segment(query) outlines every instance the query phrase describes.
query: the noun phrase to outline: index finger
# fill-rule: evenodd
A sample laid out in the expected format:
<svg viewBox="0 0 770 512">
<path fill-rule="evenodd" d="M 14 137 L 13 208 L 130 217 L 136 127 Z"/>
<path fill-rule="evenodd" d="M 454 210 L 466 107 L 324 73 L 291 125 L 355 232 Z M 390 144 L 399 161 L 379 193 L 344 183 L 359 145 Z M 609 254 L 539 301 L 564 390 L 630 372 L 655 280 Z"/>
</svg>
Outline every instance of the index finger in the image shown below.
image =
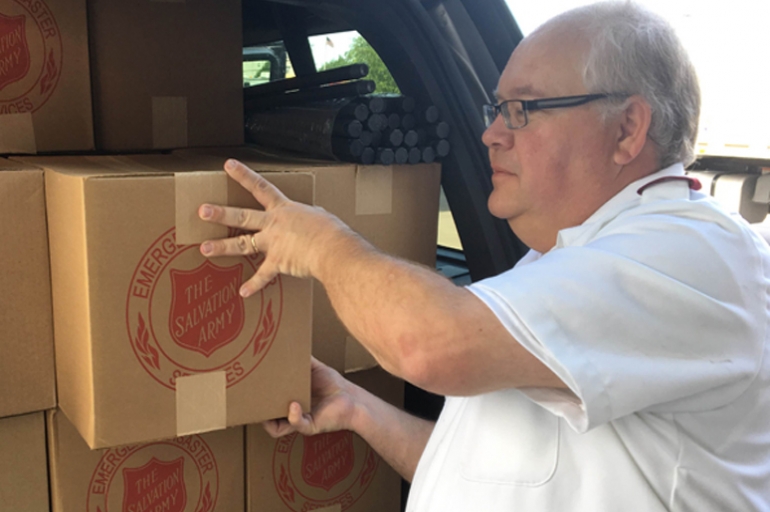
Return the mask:
<svg viewBox="0 0 770 512">
<path fill-rule="evenodd" d="M 230 176 L 240 184 L 254 196 L 256 200 L 268 210 L 288 200 L 283 193 L 257 173 L 242 163 L 234 159 L 228 159 L 225 163 L 224 168 L 228 175 Z"/>
</svg>

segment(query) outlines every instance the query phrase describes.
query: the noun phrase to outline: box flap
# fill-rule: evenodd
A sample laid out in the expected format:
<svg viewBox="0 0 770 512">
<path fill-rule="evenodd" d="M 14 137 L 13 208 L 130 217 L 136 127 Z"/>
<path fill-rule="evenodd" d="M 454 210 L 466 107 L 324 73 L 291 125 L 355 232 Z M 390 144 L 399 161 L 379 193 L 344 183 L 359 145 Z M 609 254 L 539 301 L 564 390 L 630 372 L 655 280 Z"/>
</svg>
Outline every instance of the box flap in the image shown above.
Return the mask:
<svg viewBox="0 0 770 512">
<path fill-rule="evenodd" d="M 51 264 L 55 342 L 59 404 L 79 427 L 84 438 L 92 439 L 94 435 L 93 387 L 90 318 L 87 241 L 85 231 L 85 219 L 83 182 L 77 177 L 46 171 L 45 178 Z"/>
</svg>

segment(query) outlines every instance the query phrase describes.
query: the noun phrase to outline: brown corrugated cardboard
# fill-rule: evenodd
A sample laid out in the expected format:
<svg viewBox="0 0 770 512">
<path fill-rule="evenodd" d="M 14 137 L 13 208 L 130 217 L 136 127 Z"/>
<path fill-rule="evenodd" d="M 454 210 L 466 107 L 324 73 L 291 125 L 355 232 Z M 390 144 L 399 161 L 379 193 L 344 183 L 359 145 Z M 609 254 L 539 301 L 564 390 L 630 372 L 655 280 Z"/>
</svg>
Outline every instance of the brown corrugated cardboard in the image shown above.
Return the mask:
<svg viewBox="0 0 770 512">
<path fill-rule="evenodd" d="M 304 437 L 296 433 L 276 440 L 267 435 L 261 425 L 247 426 L 247 512 L 299 512 L 336 506 L 341 512 L 396 512 L 400 511 L 401 479 L 360 437 L 348 431 Z M 350 380 L 398 407 L 403 405 L 403 383 L 377 368 L 346 375 Z"/>
<path fill-rule="evenodd" d="M 50 411 L 48 415 L 48 435 L 51 482 L 52 512 L 106 512 L 110 510 L 128 512 L 231 512 L 244 510 L 244 495 L 243 428 L 237 428 L 201 435 L 195 435 L 158 442 L 103 450 L 90 450 L 72 425 L 60 411 Z"/>
<path fill-rule="evenodd" d="M 4 270 L 0 274 L 0 383 L 0 417 L 15 415 L 55 407 L 54 362 L 50 283 L 43 172 L 28 165 L 0 158 L 0 217 L 5 222 L 4 239 L 0 246 L 0 264 Z"/>
<path fill-rule="evenodd" d="M 89 150 L 94 148 L 91 99 L 86 12 L 85 0 L 0 0 L 0 153 L 30 153 L 60 151 Z"/>
<path fill-rule="evenodd" d="M 176 245 L 177 194 L 184 195 L 187 172 L 202 169 L 172 155 L 157 156 L 28 158 L 29 162 L 46 169 L 46 177 L 59 405 L 93 449 L 142 442 L 250 423 L 284 415 L 290 400 L 309 401 L 310 326 L 312 282 L 280 276 L 259 293 L 245 300 L 238 293 L 241 282 L 252 276 L 261 261 L 261 255 L 207 260 L 201 256 L 197 244 Z M 313 176 L 306 174 L 275 173 L 266 176 L 289 195 L 301 201 L 313 201 Z M 254 207 L 254 199 L 221 171 L 196 173 L 214 182 L 226 180 L 229 204 Z"/>
<path fill-rule="evenodd" d="M 364 166 L 350 163 L 310 160 L 248 147 L 176 151 L 180 156 L 198 159 L 204 157 L 211 167 L 221 167 L 227 157 L 237 158 L 258 171 L 309 172 L 315 176 L 315 204 L 336 215 L 357 232 L 386 253 L 400 257 L 434 268 L 435 264 L 440 182 L 440 164 L 400 166 Z M 313 355 L 339 371 L 352 372 L 376 366 L 376 361 L 347 331 L 337 318 L 328 297 L 320 285 L 315 287 L 314 294 L 313 317 Z"/>
<path fill-rule="evenodd" d="M 112 151 L 129 151 L 213 145 L 233 145 L 243 142 L 242 40 L 241 1 L 237 0 L 157 1 L 89 0 L 89 9 L 96 136 L 97 148 Z"/>
<path fill-rule="evenodd" d="M 47 512 L 49 508 L 48 479 L 46 456 L 44 413 L 39 413 L 0 419 L 0 512 Z"/>
</svg>

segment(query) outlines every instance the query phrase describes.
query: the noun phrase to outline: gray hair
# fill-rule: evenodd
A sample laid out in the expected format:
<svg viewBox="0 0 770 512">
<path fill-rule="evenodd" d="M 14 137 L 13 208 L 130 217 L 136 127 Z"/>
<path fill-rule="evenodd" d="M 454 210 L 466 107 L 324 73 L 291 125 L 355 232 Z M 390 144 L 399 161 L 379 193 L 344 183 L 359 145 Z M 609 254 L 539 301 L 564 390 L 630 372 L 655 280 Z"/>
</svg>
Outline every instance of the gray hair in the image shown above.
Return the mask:
<svg viewBox="0 0 770 512">
<path fill-rule="evenodd" d="M 700 90 L 694 67 L 672 26 L 660 16 L 629 0 L 602 2 L 577 8 L 562 14 L 546 24 L 549 29 L 567 26 L 577 28 L 588 40 L 590 47 L 584 63 L 583 78 L 587 90 L 594 92 L 618 92 L 642 95 L 651 106 L 652 116 L 648 137 L 657 145 L 659 164 L 662 169 L 680 161 L 686 166 L 693 162 L 700 110 Z M 605 106 L 604 114 L 608 117 L 619 110 L 617 104 L 602 102 Z"/>
</svg>

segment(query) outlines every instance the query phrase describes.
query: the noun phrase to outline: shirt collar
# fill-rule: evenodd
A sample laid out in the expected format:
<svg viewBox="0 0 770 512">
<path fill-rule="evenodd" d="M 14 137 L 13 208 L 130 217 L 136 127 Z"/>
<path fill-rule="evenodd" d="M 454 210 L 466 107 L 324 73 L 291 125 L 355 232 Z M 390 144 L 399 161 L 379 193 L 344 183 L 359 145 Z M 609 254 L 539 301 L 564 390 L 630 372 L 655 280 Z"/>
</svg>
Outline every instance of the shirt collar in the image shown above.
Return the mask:
<svg viewBox="0 0 770 512">
<path fill-rule="evenodd" d="M 592 237 L 608 222 L 624 211 L 641 203 L 640 189 L 644 190 L 649 183 L 670 177 L 685 177 L 684 167 L 682 163 L 677 163 L 635 181 L 628 185 L 599 208 L 585 221 L 581 225 L 560 230 L 557 236 L 556 248 L 572 245 L 580 245 L 583 239 Z"/>
</svg>

